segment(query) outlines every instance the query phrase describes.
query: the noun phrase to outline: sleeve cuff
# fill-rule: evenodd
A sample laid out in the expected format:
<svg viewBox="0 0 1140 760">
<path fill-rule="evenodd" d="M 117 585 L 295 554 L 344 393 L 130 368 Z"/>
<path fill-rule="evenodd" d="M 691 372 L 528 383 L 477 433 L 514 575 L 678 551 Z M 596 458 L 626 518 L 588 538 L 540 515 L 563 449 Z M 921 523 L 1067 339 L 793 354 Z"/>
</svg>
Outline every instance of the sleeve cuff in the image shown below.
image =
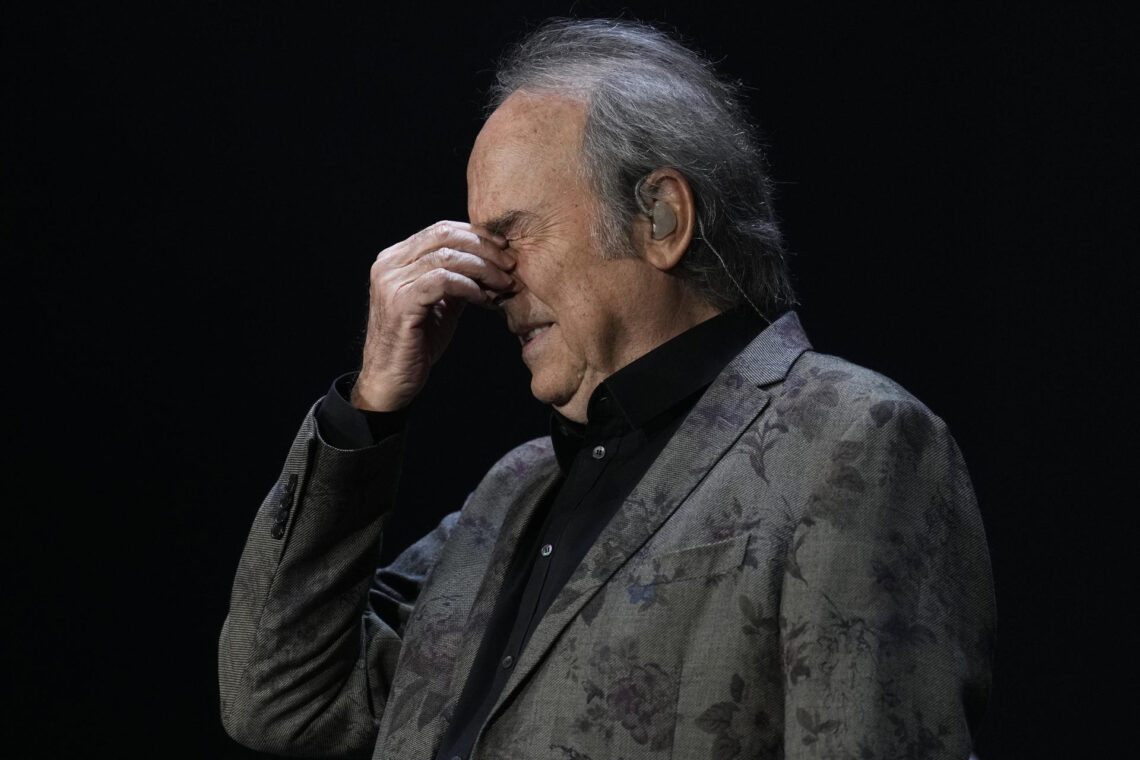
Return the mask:
<svg viewBox="0 0 1140 760">
<path fill-rule="evenodd" d="M 387 437 L 402 431 L 407 421 L 407 409 L 390 412 L 367 411 L 353 407 L 348 399 L 357 373 L 347 373 L 335 379 L 328 392 L 318 405 L 315 414 L 319 432 L 324 441 L 335 448 L 352 450 L 374 446 Z"/>
</svg>

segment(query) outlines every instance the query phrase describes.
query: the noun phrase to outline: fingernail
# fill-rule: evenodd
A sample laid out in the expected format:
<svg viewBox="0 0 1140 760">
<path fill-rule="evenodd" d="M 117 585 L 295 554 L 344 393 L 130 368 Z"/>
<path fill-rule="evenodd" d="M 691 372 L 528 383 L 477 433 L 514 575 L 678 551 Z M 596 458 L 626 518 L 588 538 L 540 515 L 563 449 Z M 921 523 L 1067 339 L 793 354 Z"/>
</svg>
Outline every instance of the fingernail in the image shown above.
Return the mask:
<svg viewBox="0 0 1140 760">
<path fill-rule="evenodd" d="M 497 233 L 492 235 L 491 240 L 500 246 L 506 246 L 508 240 L 502 235 Z"/>
</svg>

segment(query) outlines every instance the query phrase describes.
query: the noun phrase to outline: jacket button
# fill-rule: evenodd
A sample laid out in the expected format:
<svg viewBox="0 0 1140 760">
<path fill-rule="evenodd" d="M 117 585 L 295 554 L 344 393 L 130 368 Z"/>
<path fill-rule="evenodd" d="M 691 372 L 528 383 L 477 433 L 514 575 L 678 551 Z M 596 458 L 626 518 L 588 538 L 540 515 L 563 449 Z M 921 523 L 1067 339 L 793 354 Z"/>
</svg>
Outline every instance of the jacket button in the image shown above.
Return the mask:
<svg viewBox="0 0 1140 760">
<path fill-rule="evenodd" d="M 593 458 L 597 460 L 604 458 L 606 451 L 605 446 L 599 445 L 593 448 L 592 454 Z"/>
<path fill-rule="evenodd" d="M 553 550 L 553 546 L 551 544 L 547 544 L 541 547 L 540 552 L 541 556 L 546 557 L 550 556 Z"/>
<path fill-rule="evenodd" d="M 514 662 L 514 658 L 510 655 L 506 655 L 501 662 L 501 666 L 505 669 L 510 668 Z"/>
</svg>

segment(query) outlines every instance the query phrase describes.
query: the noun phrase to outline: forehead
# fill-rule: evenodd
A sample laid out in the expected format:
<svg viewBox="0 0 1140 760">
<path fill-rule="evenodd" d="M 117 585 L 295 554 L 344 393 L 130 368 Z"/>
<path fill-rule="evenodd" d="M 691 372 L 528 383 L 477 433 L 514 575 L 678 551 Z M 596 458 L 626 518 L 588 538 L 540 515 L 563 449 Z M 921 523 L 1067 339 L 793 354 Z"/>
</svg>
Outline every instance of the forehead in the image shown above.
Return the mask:
<svg viewBox="0 0 1140 760">
<path fill-rule="evenodd" d="M 541 213 L 544 205 L 555 201 L 561 194 L 578 190 L 581 179 L 579 169 L 581 140 L 585 119 L 585 107 L 580 101 L 558 96 L 514 93 L 488 119 L 476 139 L 468 164 L 468 199 L 470 220 L 475 223 L 485 223 L 514 211 Z"/>
</svg>

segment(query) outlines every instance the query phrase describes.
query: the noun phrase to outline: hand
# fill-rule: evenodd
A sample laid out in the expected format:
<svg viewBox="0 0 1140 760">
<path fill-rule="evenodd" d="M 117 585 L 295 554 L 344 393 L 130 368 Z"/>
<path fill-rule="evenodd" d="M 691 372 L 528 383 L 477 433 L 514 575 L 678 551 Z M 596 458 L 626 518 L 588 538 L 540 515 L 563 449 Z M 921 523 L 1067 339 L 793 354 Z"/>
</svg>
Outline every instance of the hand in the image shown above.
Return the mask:
<svg viewBox="0 0 1140 760">
<path fill-rule="evenodd" d="M 454 333 L 460 315 L 466 303 L 490 305 L 495 295 L 512 289 L 516 283 L 510 274 L 516 264 L 512 255 L 505 250 L 506 239 L 462 222 L 441 221 L 382 251 L 371 266 L 369 315 L 361 370 L 351 394 L 351 403 L 358 408 L 389 412 L 407 406 L 424 385 L 431 367 L 439 359 Z"/>
</svg>

